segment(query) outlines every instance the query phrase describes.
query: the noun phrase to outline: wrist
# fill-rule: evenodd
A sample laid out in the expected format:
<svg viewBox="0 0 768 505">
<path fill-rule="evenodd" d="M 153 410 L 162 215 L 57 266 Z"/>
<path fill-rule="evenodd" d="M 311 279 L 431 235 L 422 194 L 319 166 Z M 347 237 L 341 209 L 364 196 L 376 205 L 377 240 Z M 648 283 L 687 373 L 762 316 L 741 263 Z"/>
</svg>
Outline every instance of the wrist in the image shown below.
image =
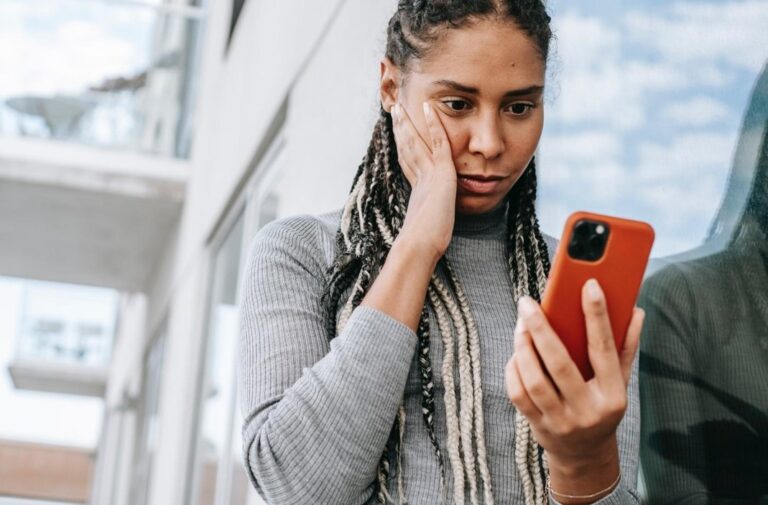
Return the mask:
<svg viewBox="0 0 768 505">
<path fill-rule="evenodd" d="M 559 454 L 554 454 L 548 451 L 546 453 L 550 469 L 565 476 L 576 478 L 583 475 L 594 472 L 599 469 L 607 469 L 617 465 L 619 460 L 618 453 L 618 445 L 615 434 L 605 441 L 592 445 L 592 449 L 588 452 L 582 451 L 577 455 Z"/>
<path fill-rule="evenodd" d="M 550 477 L 547 478 L 546 491 L 548 495 L 562 505 L 590 505 L 606 497 L 615 491 L 619 487 L 621 480 L 621 473 L 619 470 L 613 482 L 607 487 L 598 491 L 587 494 L 582 494 L 574 495 L 562 493 L 555 491 L 552 487 Z"/>
<path fill-rule="evenodd" d="M 411 258 L 424 263 L 429 269 L 431 275 L 444 252 L 436 248 L 405 231 L 401 231 L 401 233 L 396 237 L 392 247 L 392 251 L 396 249 Z"/>
<path fill-rule="evenodd" d="M 620 472 L 620 462 L 618 452 L 618 446 L 614 435 L 609 440 L 597 445 L 594 451 L 578 456 L 566 456 L 547 453 L 547 458 L 549 469 L 549 488 L 552 492 L 552 497 L 564 504 L 580 504 L 591 503 L 611 493 L 618 484 Z"/>
</svg>

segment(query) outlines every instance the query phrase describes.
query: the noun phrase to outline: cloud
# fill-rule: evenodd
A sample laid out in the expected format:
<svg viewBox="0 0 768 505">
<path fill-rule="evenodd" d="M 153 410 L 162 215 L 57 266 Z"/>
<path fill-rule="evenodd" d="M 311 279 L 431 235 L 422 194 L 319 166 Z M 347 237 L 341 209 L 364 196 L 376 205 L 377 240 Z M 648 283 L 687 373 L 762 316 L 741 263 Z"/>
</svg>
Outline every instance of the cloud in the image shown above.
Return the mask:
<svg viewBox="0 0 768 505">
<path fill-rule="evenodd" d="M 628 56 L 623 36 L 618 29 L 611 27 L 601 19 L 576 13 L 565 13 L 556 20 L 555 28 L 558 40 L 556 63 L 559 69 L 555 74 L 562 85 L 557 99 L 551 106 L 553 120 L 571 124 L 599 122 L 624 131 L 636 130 L 644 125 L 648 115 L 645 105 L 651 94 L 684 89 L 691 85 L 693 76 L 677 66 L 658 60 L 644 60 Z M 711 81 L 723 82 L 723 76 L 709 67 L 702 78 Z"/>
<path fill-rule="evenodd" d="M 614 158 L 618 156 L 621 150 L 621 139 L 616 133 L 605 130 L 589 130 L 570 134 L 550 135 L 542 139 L 541 146 L 542 155 L 548 160 L 583 161 L 588 161 L 596 159 Z"/>
<path fill-rule="evenodd" d="M 733 133 L 704 132 L 683 134 L 663 143 L 645 142 L 638 147 L 639 159 L 632 176 L 633 197 L 657 223 L 659 236 L 680 237 L 690 237 L 689 248 L 701 242 L 723 199 L 727 185 L 727 178 L 730 172 L 737 135 Z M 665 254 L 681 251 L 662 246 Z"/>
<path fill-rule="evenodd" d="M 559 92 L 550 107 L 552 119 L 568 124 L 603 124 L 627 132 L 642 129 L 653 116 L 652 103 L 678 92 L 705 92 L 705 88 L 719 89 L 743 77 L 743 71 L 753 75 L 763 67 L 768 57 L 768 10 L 764 0 L 743 2 L 709 3 L 678 2 L 665 8 L 649 11 L 631 10 L 616 22 L 570 9 L 555 17 L 555 31 L 558 39 L 553 64 L 556 69 L 552 73 Z M 702 126 L 724 118 L 722 108 L 712 102 L 706 104 L 699 102 L 690 105 L 687 112 L 681 106 L 668 111 L 668 118 L 683 126 Z"/>
<path fill-rule="evenodd" d="M 704 95 L 699 95 L 683 101 L 672 103 L 661 113 L 663 117 L 681 126 L 696 127 L 702 127 L 711 125 L 729 118 L 731 114 L 730 108 L 724 103 L 711 97 Z"/>
<path fill-rule="evenodd" d="M 101 83 L 104 78 L 130 74 L 143 67 L 149 58 L 145 48 L 150 26 L 132 25 L 117 26 L 110 15 L 90 21 L 83 13 L 71 12 L 66 14 L 48 9 L 30 9 L 16 1 L 0 8 L 0 68 L 6 69 L 0 76 L 0 99 L 15 95 L 37 94 L 46 95 L 58 93 L 80 93 L 90 85 Z"/>
<path fill-rule="evenodd" d="M 689 187 L 704 178 L 713 177 L 723 182 L 722 189 L 732 164 L 732 158 L 738 136 L 737 132 L 703 132 L 682 134 L 663 143 L 651 142 L 643 142 L 638 147 L 639 160 L 635 172 L 636 181 L 641 183 L 654 182 L 675 183 Z"/>
<path fill-rule="evenodd" d="M 662 58 L 675 62 L 689 64 L 718 61 L 741 69 L 757 72 L 764 66 L 768 52 L 768 9 L 764 0 L 722 2 L 676 2 L 667 11 L 666 15 L 661 16 L 656 12 L 651 13 L 634 11 L 627 14 L 625 22 L 629 39 L 658 52 Z"/>
</svg>

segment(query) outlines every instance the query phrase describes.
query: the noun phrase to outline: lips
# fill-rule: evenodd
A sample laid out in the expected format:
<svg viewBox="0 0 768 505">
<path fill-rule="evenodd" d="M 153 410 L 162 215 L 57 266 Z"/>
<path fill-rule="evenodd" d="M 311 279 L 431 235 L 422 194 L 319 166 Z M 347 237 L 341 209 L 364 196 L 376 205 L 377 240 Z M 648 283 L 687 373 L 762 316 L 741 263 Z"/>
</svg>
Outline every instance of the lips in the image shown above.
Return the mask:
<svg viewBox="0 0 768 505">
<path fill-rule="evenodd" d="M 486 176 L 478 175 L 462 174 L 458 174 L 457 173 L 458 177 L 462 177 L 467 179 L 471 179 L 485 182 L 488 181 L 499 180 L 503 178 L 502 176 Z"/>
<path fill-rule="evenodd" d="M 469 193 L 481 195 L 486 194 L 490 194 L 496 192 L 501 184 L 500 181 L 504 178 L 496 176 L 467 176 L 458 174 L 457 178 L 459 187 Z"/>
</svg>

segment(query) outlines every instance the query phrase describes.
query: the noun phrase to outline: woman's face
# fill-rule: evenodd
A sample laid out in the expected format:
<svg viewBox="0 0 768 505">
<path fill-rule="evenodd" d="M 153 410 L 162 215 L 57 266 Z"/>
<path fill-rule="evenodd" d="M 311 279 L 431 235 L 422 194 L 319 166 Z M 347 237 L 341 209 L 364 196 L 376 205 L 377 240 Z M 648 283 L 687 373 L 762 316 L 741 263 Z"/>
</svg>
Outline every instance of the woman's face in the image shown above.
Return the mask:
<svg viewBox="0 0 768 505">
<path fill-rule="evenodd" d="M 422 102 L 430 102 L 439 115 L 449 138 L 458 179 L 456 211 L 463 214 L 477 214 L 492 210 L 500 204 L 533 158 L 543 127 L 543 92 L 545 77 L 545 63 L 534 42 L 512 22 L 482 20 L 462 28 L 447 30 L 423 60 L 413 62 L 411 70 L 405 75 L 386 57 L 381 64 L 381 103 L 387 111 L 397 100 L 404 107 L 427 145 L 431 145 L 422 108 Z M 502 177 L 490 192 L 479 191 L 461 178 L 465 176 Z"/>
</svg>

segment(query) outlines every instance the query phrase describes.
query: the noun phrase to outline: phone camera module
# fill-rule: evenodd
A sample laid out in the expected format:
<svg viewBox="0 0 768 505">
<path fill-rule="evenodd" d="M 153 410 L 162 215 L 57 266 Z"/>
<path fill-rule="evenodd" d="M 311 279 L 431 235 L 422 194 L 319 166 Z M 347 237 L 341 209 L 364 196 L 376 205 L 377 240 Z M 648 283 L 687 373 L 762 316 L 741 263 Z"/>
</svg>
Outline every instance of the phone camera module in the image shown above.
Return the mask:
<svg viewBox="0 0 768 505">
<path fill-rule="evenodd" d="M 569 254 L 572 258 L 592 262 L 599 260 L 603 256 L 610 231 L 609 226 L 605 223 L 588 220 L 580 220 L 574 226 L 568 249 Z"/>
</svg>

